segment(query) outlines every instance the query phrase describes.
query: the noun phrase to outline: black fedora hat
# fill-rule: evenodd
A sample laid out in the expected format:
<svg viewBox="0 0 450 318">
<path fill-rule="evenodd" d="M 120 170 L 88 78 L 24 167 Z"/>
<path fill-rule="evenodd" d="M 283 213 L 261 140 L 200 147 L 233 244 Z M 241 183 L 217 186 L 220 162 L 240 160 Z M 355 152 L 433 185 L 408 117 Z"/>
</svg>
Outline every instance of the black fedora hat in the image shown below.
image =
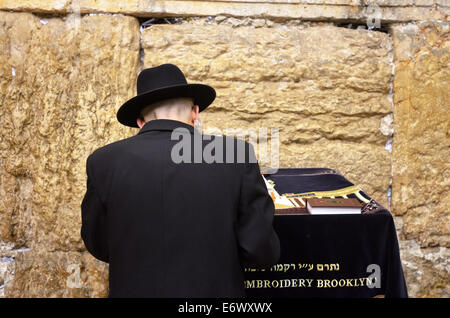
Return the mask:
<svg viewBox="0 0 450 318">
<path fill-rule="evenodd" d="M 163 64 L 156 67 L 144 69 L 139 73 L 137 81 L 137 95 L 126 102 L 120 107 L 117 113 L 117 119 L 121 124 L 132 127 L 138 127 L 136 120 L 139 117 L 141 109 L 150 104 L 166 99 L 178 97 L 192 97 L 195 105 L 199 105 L 199 111 L 202 111 L 213 102 L 216 96 L 215 90 L 210 86 L 202 84 L 188 84 L 182 71 L 176 65 L 170 64 Z"/>
</svg>

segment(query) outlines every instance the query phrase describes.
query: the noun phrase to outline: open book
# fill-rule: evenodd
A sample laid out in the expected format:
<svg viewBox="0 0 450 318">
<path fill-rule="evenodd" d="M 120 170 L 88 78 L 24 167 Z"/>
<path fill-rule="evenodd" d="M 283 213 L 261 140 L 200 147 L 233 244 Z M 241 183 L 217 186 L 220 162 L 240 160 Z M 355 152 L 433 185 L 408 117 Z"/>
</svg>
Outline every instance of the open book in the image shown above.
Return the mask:
<svg viewBox="0 0 450 318">
<path fill-rule="evenodd" d="M 272 199 L 274 203 L 275 209 L 275 214 L 278 215 L 303 214 L 308 214 L 306 207 L 306 202 L 301 198 L 289 198 L 283 195 L 281 195 L 276 191 L 273 183 L 271 180 L 267 180 L 264 176 L 262 176 L 266 184 L 268 192 Z"/>
</svg>

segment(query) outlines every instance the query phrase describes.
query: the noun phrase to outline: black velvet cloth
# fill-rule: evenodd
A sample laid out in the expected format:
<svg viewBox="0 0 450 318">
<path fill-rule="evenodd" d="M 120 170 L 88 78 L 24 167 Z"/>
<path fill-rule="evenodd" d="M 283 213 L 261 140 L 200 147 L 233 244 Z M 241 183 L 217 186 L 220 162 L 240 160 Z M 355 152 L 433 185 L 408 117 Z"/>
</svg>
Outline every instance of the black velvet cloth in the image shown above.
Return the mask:
<svg viewBox="0 0 450 318">
<path fill-rule="evenodd" d="M 274 227 L 279 237 L 281 246 L 281 256 L 278 265 L 264 271 L 247 269 L 245 273 L 247 296 L 282 297 L 372 297 L 379 295 L 401 298 L 408 296 L 400 258 L 397 236 L 392 216 L 388 210 L 381 206 L 377 212 L 354 215 L 276 215 L 274 219 Z M 280 169 L 275 175 L 266 175 L 266 178 L 275 181 L 275 188 L 279 194 L 337 190 L 354 185 L 343 176 L 334 170 L 323 168 L 315 169 Z M 373 288 L 369 288 L 363 278 L 376 274 L 372 268 L 367 269 L 370 264 L 378 264 L 380 271 L 379 284 L 374 283 Z M 370 199 L 368 195 L 360 191 L 365 198 Z"/>
</svg>

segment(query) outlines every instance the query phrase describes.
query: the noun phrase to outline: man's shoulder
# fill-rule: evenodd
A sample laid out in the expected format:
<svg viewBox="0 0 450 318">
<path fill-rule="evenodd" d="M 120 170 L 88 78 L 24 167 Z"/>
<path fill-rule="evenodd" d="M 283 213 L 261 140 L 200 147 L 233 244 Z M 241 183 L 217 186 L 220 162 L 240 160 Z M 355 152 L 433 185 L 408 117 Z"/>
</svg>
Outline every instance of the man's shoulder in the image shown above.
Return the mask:
<svg viewBox="0 0 450 318">
<path fill-rule="evenodd" d="M 216 162 L 237 163 L 253 163 L 257 161 L 253 145 L 249 142 L 237 136 L 218 135 L 210 134 L 201 134 L 204 146 L 202 150 L 203 156 L 208 155 L 209 150 L 216 160 Z M 87 161 L 92 163 L 94 165 L 100 165 L 104 166 L 118 159 L 132 147 L 139 144 L 137 137 L 136 135 L 110 143 L 96 149 L 88 156 Z M 215 158 L 217 156 L 224 156 L 228 159 L 226 159 Z M 193 147 L 196 141 L 191 140 Z M 222 151 L 218 151 L 221 147 Z"/>
<path fill-rule="evenodd" d="M 102 162 L 106 160 L 109 160 L 114 157 L 123 152 L 124 148 L 128 147 L 132 142 L 135 136 L 132 136 L 127 138 L 115 141 L 95 149 L 90 153 L 87 159 L 88 161 L 97 162 Z"/>
</svg>

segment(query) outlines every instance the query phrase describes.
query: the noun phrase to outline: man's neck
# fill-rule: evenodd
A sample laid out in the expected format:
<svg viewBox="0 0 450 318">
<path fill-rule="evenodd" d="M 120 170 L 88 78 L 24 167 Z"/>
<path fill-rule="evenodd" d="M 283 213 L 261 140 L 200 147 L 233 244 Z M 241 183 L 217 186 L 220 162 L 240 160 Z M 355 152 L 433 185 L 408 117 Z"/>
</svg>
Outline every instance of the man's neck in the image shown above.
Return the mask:
<svg viewBox="0 0 450 318">
<path fill-rule="evenodd" d="M 177 121 L 193 126 L 194 128 L 194 124 L 193 123 L 186 120 L 181 119 L 176 117 L 165 116 L 163 117 L 152 119 L 151 120 L 144 122 L 147 123 L 150 121 L 155 120 L 160 120 L 162 119 L 171 120 Z"/>
</svg>

